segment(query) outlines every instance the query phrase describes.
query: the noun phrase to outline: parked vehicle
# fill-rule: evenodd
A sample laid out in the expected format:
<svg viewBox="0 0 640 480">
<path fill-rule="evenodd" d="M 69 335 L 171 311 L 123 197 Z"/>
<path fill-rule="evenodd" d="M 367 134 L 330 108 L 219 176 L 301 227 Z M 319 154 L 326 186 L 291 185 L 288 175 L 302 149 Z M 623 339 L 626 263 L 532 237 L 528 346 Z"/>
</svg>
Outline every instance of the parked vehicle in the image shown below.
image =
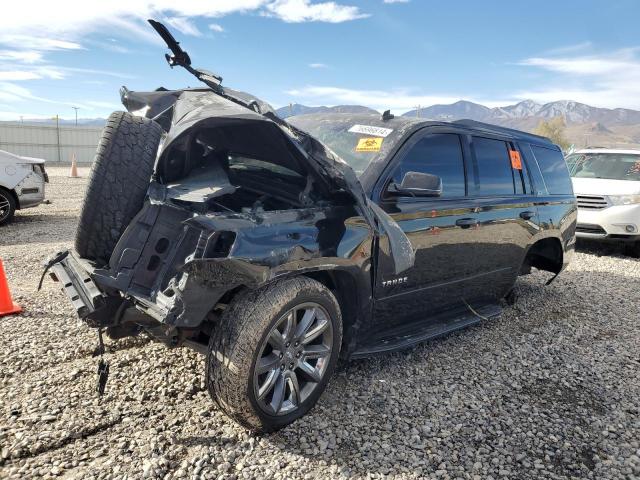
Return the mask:
<svg viewBox="0 0 640 480">
<path fill-rule="evenodd" d="M 37 206 L 45 200 L 45 184 L 49 181 L 45 169 L 45 160 L 41 159 L 16 155 L 6 151 L 0 150 L 0 226 L 9 223 L 13 218 L 16 210 Z"/>
<path fill-rule="evenodd" d="M 626 150 L 598 148 L 580 150 L 568 156 L 567 161 L 571 171 L 572 179 L 578 202 L 578 220 L 576 235 L 582 238 L 600 241 L 624 242 L 630 255 L 640 256 L 640 150 Z"/>
<path fill-rule="evenodd" d="M 73 250 L 59 253 L 49 262 L 78 313 L 86 323 L 116 339 L 145 332 L 173 347 L 185 345 L 207 354 L 206 381 L 211 396 L 226 413 L 247 427 L 261 432 L 279 429 L 305 414 L 315 404 L 329 380 L 339 356 L 354 358 L 404 348 L 474 323 L 500 311 L 501 299 L 510 294 L 517 277 L 534 267 L 559 274 L 573 254 L 577 207 L 561 149 L 542 137 L 470 121 L 448 123 L 381 115 L 318 114 L 280 120 L 269 106 L 254 97 L 222 87 L 216 75 L 191 68 L 188 56 L 160 23 L 152 22 L 173 52 L 168 62 L 184 66 L 207 84 L 208 88 L 141 93 L 122 89 L 122 101 L 131 113 L 115 112 L 109 119 L 97 152 Z"/>
</svg>

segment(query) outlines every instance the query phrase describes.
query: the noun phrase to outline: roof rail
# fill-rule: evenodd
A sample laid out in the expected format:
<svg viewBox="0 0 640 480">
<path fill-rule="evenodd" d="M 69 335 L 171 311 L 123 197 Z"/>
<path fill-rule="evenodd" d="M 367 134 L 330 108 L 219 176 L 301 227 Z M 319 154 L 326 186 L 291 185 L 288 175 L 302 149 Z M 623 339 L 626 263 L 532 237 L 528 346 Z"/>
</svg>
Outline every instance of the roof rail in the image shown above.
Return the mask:
<svg viewBox="0 0 640 480">
<path fill-rule="evenodd" d="M 504 134 L 519 138 L 526 139 L 533 141 L 548 143 L 554 143 L 546 137 L 514 129 L 486 123 L 468 119 L 461 119 L 450 123 L 465 126 L 479 130 L 483 130 L 489 133 L 493 133 Z"/>
</svg>

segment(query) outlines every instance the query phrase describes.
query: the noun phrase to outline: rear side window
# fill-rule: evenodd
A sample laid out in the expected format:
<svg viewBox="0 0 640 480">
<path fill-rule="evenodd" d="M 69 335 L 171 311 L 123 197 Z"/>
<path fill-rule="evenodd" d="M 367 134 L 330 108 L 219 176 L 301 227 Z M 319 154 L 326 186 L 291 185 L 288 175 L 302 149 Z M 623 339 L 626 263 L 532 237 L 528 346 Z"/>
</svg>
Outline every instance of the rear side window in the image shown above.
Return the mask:
<svg viewBox="0 0 640 480">
<path fill-rule="evenodd" d="M 395 183 L 400 184 L 405 174 L 410 171 L 430 174 L 439 176 L 442 180 L 443 189 L 441 197 L 450 197 L 465 196 L 465 177 L 463 155 L 459 136 L 455 134 L 430 134 L 413 145 L 402 159 L 392 176 Z"/>
<path fill-rule="evenodd" d="M 482 195 L 512 195 L 515 193 L 513 176 L 511 162 L 506 142 L 499 140 L 477 137 L 473 137 L 472 142 L 475 158 L 475 163 L 474 167 L 475 173 L 477 194 Z"/>
<path fill-rule="evenodd" d="M 531 149 L 539 166 L 542 175 L 549 194 L 571 194 L 573 191 L 568 169 L 563 155 L 560 151 L 539 146 L 531 145 Z"/>
</svg>

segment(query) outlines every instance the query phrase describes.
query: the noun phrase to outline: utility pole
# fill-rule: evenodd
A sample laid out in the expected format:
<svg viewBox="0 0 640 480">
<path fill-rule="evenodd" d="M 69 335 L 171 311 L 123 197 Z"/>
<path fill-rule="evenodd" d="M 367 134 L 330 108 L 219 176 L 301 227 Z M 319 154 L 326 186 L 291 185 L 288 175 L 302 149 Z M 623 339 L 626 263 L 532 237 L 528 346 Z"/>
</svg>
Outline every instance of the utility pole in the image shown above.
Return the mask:
<svg viewBox="0 0 640 480">
<path fill-rule="evenodd" d="M 77 128 L 78 124 L 78 113 L 79 107 L 72 106 L 71 109 L 72 107 L 75 111 L 75 125 Z"/>
<path fill-rule="evenodd" d="M 58 162 L 61 162 L 61 154 L 60 137 L 59 120 L 59 116 L 57 113 L 55 117 L 56 123 L 57 143 L 57 150 Z"/>
</svg>

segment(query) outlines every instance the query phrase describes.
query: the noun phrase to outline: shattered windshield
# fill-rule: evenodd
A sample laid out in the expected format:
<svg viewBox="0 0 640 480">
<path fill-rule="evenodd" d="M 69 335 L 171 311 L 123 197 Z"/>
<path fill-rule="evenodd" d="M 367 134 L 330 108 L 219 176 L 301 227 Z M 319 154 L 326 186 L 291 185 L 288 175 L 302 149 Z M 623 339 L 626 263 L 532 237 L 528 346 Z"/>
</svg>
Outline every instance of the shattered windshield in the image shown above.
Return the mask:
<svg viewBox="0 0 640 480">
<path fill-rule="evenodd" d="M 640 154 L 608 153 L 578 153 L 567 156 L 567 162 L 572 177 L 581 178 L 592 178 L 622 180 L 640 181 Z"/>
<path fill-rule="evenodd" d="M 381 151 L 383 146 L 387 147 L 397 142 L 400 136 L 392 122 L 381 121 L 378 115 L 363 115 L 355 116 L 347 114 L 310 114 L 287 118 L 287 122 L 308 133 L 327 146 L 348 164 L 359 177 Z"/>
</svg>

